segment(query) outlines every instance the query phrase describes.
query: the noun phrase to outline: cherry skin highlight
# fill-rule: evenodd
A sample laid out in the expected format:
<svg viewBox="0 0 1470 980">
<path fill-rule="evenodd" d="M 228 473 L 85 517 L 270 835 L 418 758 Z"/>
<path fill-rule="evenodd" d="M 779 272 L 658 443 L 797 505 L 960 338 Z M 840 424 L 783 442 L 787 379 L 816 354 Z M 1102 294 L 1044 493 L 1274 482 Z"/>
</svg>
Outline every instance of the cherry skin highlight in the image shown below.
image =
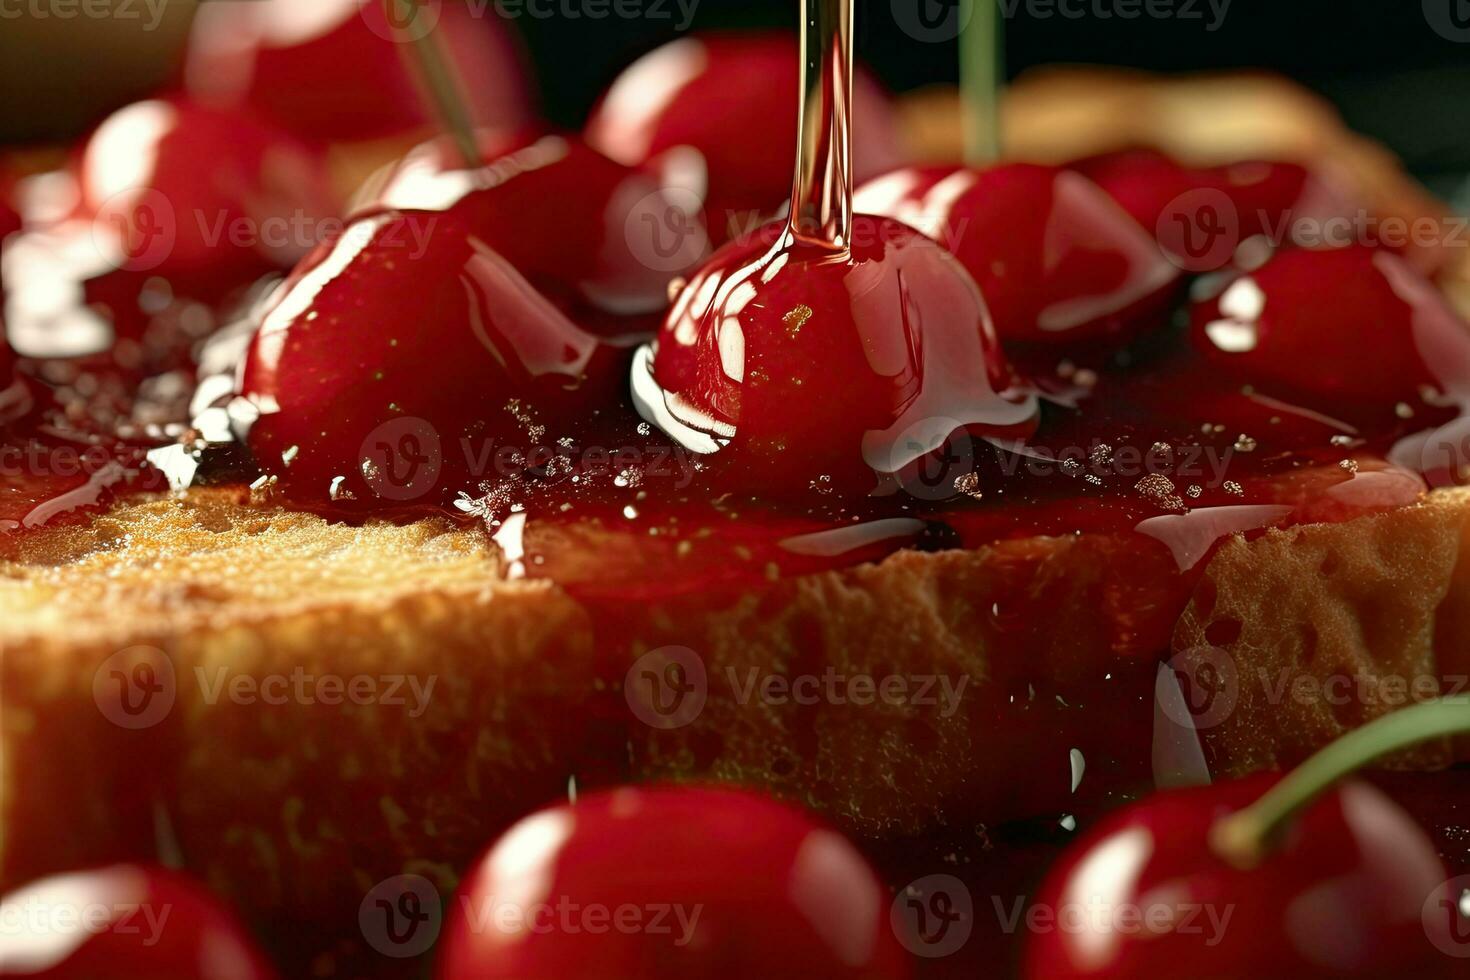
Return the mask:
<svg viewBox="0 0 1470 980">
<path fill-rule="evenodd" d="M 796 39 L 788 35 L 700 35 L 675 41 L 651 52 L 624 71 L 594 111 L 585 130 L 588 143 L 615 159 L 632 166 L 677 147 L 693 147 L 703 157 L 708 173 L 708 226 L 716 242 L 750 229 L 759 216 L 772 214 L 789 201 L 797 146 L 784 136 L 797 121 L 801 57 Z M 894 110 L 878 83 L 861 67 L 853 77 L 852 158 L 856 180 L 864 180 L 899 164 L 901 142 Z"/>
<path fill-rule="evenodd" d="M 690 181 L 676 154 L 630 168 L 609 159 L 575 138 L 486 131 L 479 136 L 484 167 L 464 169 L 454 148 L 443 139 L 423 145 L 410 153 L 372 198 L 372 206 L 405 209 L 440 209 L 452 203 L 473 231 L 578 323 L 601 334 L 651 332 L 668 304 L 669 280 L 691 271 L 707 254 L 709 245 L 697 197 L 683 186 Z"/>
<path fill-rule="evenodd" d="M 27 922 L 30 915 L 48 916 L 39 929 L 7 930 L 0 939 L 0 977 L 34 980 L 160 980 L 271 980 L 276 976 L 234 915 L 194 881 L 172 871 L 140 865 L 118 865 L 43 878 L 9 894 L 1 901 L 8 921 Z"/>
<path fill-rule="evenodd" d="M 437 980 L 555 980 L 579 976 L 637 980 L 698 976 L 717 980 L 763 976 L 886 979 L 910 976 L 908 964 L 889 927 L 890 896 L 856 849 L 841 836 L 794 808 L 734 789 L 618 788 L 536 813 L 515 825 L 472 867 L 449 908 L 436 973 Z M 649 917 L 660 908 L 668 927 L 655 927 Z"/>
<path fill-rule="evenodd" d="M 259 416 L 249 428 L 248 443 L 260 466 L 286 483 L 301 502 L 448 505 L 460 490 L 474 493 L 480 481 L 496 482 L 500 475 L 478 451 L 485 446 L 510 447 L 527 456 L 616 404 L 626 357 L 569 321 L 513 267 L 475 234 L 457 212 L 383 212 L 354 220 L 336 241 L 324 245 L 293 274 L 263 318 L 244 365 L 240 393 Z"/>
<path fill-rule="evenodd" d="M 314 0 L 308 5 L 291 0 L 257 0 L 248 4 L 204 5 L 195 17 L 187 47 L 185 86 L 191 95 L 215 105 L 250 108 L 307 140 L 328 142 L 377 139 L 422 131 L 435 121 L 407 51 L 420 29 L 405 19 L 391 23 L 382 3 L 357 0 Z M 479 16 L 465 3 L 421 4 L 419 25 L 433 30 L 445 44 L 473 126 L 517 127 L 529 121 L 531 86 L 516 39 L 499 16 Z M 396 14 L 407 13 L 406 5 L 394 5 Z"/>
<path fill-rule="evenodd" d="M 1278 777 L 1267 775 L 1194 789 L 1157 794 L 1103 821 L 1058 862 L 1037 895 L 1034 907 L 1057 917 L 1058 928 L 1032 935 L 1026 949 L 1024 974 L 1029 980 L 1134 979 L 1176 975 L 1185 963 L 1190 976 L 1211 980 L 1251 976 L 1368 978 L 1447 976 L 1452 961 L 1432 945 L 1423 913 L 1425 903 L 1449 878 L 1426 834 L 1394 803 L 1367 783 L 1346 783 L 1314 802 L 1257 868 L 1240 869 L 1214 854 L 1206 839 L 1216 819 L 1252 804 Z"/>
<path fill-rule="evenodd" d="M 712 453 L 732 486 L 776 496 L 808 494 L 813 486 L 832 487 L 851 497 L 871 493 L 883 477 L 901 473 L 936 450 L 955 432 L 1012 439 L 1034 430 L 1038 411 L 1035 398 L 1017 392 L 979 292 L 959 262 L 937 244 L 901 222 L 860 214 L 853 216 L 850 247 L 842 251 L 794 238 L 785 222 L 768 226 L 757 240 L 728 244 L 693 278 L 676 301 L 651 353 L 634 364 L 633 390 L 640 412 L 692 451 Z"/>
<path fill-rule="evenodd" d="M 1162 254 L 1151 235 L 1086 177 L 1069 170 L 1025 164 L 1008 164 L 980 170 L 956 167 L 915 167 L 896 170 L 859 187 L 854 199 L 856 209 L 905 221 L 946 246 L 976 279 L 1002 341 L 1062 343 L 1128 336 L 1164 320 L 1181 271 Z"/>
<path fill-rule="evenodd" d="M 1394 253 L 1358 246 L 1339 249 L 1281 251 L 1261 267 L 1230 282 L 1214 298 L 1197 303 L 1190 312 L 1194 345 L 1216 365 L 1255 385 L 1303 394 L 1322 410 L 1340 409 L 1349 417 L 1364 406 L 1392 408 L 1399 401 L 1417 401 L 1421 385 L 1455 393 L 1466 390 L 1470 380 L 1470 330 L 1437 289 Z"/>
<path fill-rule="evenodd" d="M 1332 183 L 1298 163 L 1245 161 L 1209 168 L 1189 168 L 1154 150 L 1130 150 L 1078 160 L 1068 166 L 1091 178 L 1192 271 L 1200 272 L 1223 266 L 1235 246 L 1256 235 L 1265 235 L 1276 244 L 1291 242 L 1294 224 L 1303 219 L 1317 220 L 1348 213 L 1348 203 Z"/>
<path fill-rule="evenodd" d="M 237 284 L 265 270 L 290 267 L 312 248 L 320 219 L 332 216 L 337 210 L 319 155 L 287 133 L 248 113 L 213 109 L 182 97 L 138 102 L 115 113 L 92 134 L 83 150 L 78 170 L 82 214 L 94 219 L 96 238 L 114 231 L 123 250 L 122 265 L 129 269 Z"/>
</svg>

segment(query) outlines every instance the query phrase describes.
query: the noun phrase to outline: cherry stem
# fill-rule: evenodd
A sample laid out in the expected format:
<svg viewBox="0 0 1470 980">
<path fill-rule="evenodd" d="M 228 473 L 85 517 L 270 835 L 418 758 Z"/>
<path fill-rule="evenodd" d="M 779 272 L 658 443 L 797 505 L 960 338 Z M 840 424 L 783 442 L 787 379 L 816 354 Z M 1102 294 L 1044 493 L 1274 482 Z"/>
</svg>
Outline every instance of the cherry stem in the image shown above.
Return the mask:
<svg viewBox="0 0 1470 980">
<path fill-rule="evenodd" d="M 403 28 L 413 40 L 411 47 L 418 71 L 442 124 L 454 140 L 466 166 L 471 168 L 483 165 L 474 138 L 472 121 L 462 94 L 462 86 L 452 67 L 452 61 L 440 32 L 433 29 L 421 29 L 418 24 L 423 0 L 384 0 L 389 25 L 398 23 L 397 11 L 406 4 L 410 9 L 407 25 Z"/>
<path fill-rule="evenodd" d="M 1219 856 L 1239 868 L 1253 868 L 1262 862 L 1288 823 L 1339 780 L 1384 755 L 1435 738 L 1470 732 L 1470 695 L 1437 699 L 1390 713 L 1342 737 L 1309 758 L 1252 805 L 1216 821 L 1209 834 L 1210 846 Z"/>
<path fill-rule="evenodd" d="M 965 159 L 970 166 L 981 166 L 995 162 L 1001 155 L 1000 120 L 1000 95 L 1003 85 L 1005 61 L 1000 6 L 1000 0 L 963 0 L 969 7 L 970 17 L 960 37 L 960 67 Z"/>
<path fill-rule="evenodd" d="M 791 234 L 802 240 L 839 250 L 848 248 L 852 218 L 850 110 L 853 66 L 852 33 L 854 0 L 804 0 L 801 43 L 803 61 L 800 100 L 798 151 L 790 218 Z"/>
</svg>

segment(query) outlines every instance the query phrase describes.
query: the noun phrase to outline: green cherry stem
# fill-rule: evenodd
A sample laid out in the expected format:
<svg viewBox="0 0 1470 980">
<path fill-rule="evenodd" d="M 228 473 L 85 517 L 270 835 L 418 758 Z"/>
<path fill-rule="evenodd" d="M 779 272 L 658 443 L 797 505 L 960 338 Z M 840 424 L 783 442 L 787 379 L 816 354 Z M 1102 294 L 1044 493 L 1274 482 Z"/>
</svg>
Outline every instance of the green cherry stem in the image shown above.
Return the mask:
<svg viewBox="0 0 1470 980">
<path fill-rule="evenodd" d="M 1261 864 L 1287 824 L 1337 781 L 1382 756 L 1433 738 L 1470 733 L 1470 695 L 1442 698 L 1395 711 L 1345 735 L 1308 759 L 1249 807 L 1218 820 L 1210 830 L 1210 846 L 1221 857 L 1237 867 L 1248 868 Z"/>
<path fill-rule="evenodd" d="M 401 9 L 405 4 L 409 9 L 409 20 L 404 28 L 413 40 L 411 48 L 416 66 L 443 125 L 454 140 L 466 166 L 471 168 L 481 166 L 482 162 L 475 142 L 471 118 L 462 95 L 462 86 L 455 73 L 441 33 L 433 28 L 423 29 L 418 24 L 423 0 L 384 0 L 390 25 L 396 22 L 395 8 Z"/>
<path fill-rule="evenodd" d="M 1000 97 L 1004 76 L 1005 65 L 1000 0 L 961 0 L 968 6 L 970 15 L 960 37 L 960 68 L 965 158 L 969 166 L 978 167 L 993 163 L 1000 158 Z"/>
</svg>

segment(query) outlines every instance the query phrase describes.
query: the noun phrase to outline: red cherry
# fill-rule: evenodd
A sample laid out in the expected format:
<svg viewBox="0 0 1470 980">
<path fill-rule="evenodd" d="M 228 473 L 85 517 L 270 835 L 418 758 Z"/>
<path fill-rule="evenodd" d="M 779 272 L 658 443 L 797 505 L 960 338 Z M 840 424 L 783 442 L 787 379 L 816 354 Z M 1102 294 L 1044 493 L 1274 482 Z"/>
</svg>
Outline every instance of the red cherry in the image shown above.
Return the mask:
<svg viewBox="0 0 1470 980">
<path fill-rule="evenodd" d="M 1255 802 L 1276 779 L 1275 775 L 1157 795 L 1106 819 L 1065 855 L 1040 890 L 1032 911 L 1048 924 L 1033 934 L 1026 950 L 1025 976 L 1037 980 L 1080 978 L 1149 978 L 1187 974 L 1205 980 L 1245 977 L 1447 977 L 1451 960 L 1432 945 L 1424 907 L 1449 878 L 1426 834 L 1395 804 L 1368 783 L 1348 782 L 1312 804 L 1258 866 L 1244 870 L 1216 855 L 1206 841 L 1216 821 Z"/>
<path fill-rule="evenodd" d="M 870 493 L 880 476 L 898 473 L 926 458 L 958 430 L 1006 438 L 1029 433 L 1038 419 L 1036 399 L 1013 392 L 1010 372 L 975 283 L 949 252 L 911 228 L 895 220 L 854 214 L 849 249 L 838 251 L 794 237 L 784 221 L 766 227 L 758 240 L 727 244 L 689 283 L 676 302 L 649 358 L 641 356 L 634 366 L 633 390 L 640 412 L 694 452 L 718 452 L 738 486 L 768 493 L 806 493 L 812 486 L 835 485 L 849 495 Z"/>
<path fill-rule="evenodd" d="M 976 279 L 1002 341 L 1075 341 L 1130 333 L 1163 319 L 1180 270 L 1163 255 L 1152 237 L 1090 180 L 1070 170 L 1024 164 L 1011 164 L 977 170 L 955 167 L 903 168 L 861 186 L 853 201 L 858 210 L 904 220 L 944 244 Z"/>
<path fill-rule="evenodd" d="M 410 153 L 372 198 L 376 206 L 403 209 L 440 209 L 451 203 L 473 231 L 578 323 L 601 333 L 653 330 L 657 324 L 648 320 L 667 309 L 670 280 L 689 271 L 707 255 L 709 243 L 699 210 L 700 198 L 684 188 L 689 179 L 677 172 L 678 159 L 665 158 L 634 169 L 618 164 L 574 138 L 486 132 L 479 136 L 484 167 L 463 170 L 457 150 L 445 139 L 425 144 Z"/>
<path fill-rule="evenodd" d="M 445 504 L 496 472 L 475 472 L 480 448 L 510 446 L 529 453 L 616 403 L 624 361 L 619 351 L 578 328 L 470 229 L 459 212 L 385 212 L 355 219 L 337 240 L 318 249 L 284 284 L 265 316 L 244 364 L 241 392 L 258 413 L 247 440 L 261 466 L 300 490 L 303 498 Z"/>
<path fill-rule="evenodd" d="M 51 876 L 9 893 L 0 903 L 5 925 L 0 931 L 0 977 L 38 980 L 162 980 L 268 980 L 276 976 L 234 915 L 191 879 L 171 871 L 138 865 L 117 865 L 94 870 Z"/>
<path fill-rule="evenodd" d="M 1319 203 L 1328 198 L 1328 190 L 1320 177 L 1296 163 L 1247 161 L 1211 168 L 1188 168 L 1154 150 L 1131 150 L 1083 159 L 1068 165 L 1098 183 L 1145 228 L 1153 232 L 1173 201 L 1190 191 L 1217 190 L 1227 195 L 1237 211 L 1241 240 L 1254 234 L 1271 233 L 1283 227 L 1282 218 L 1298 213 L 1304 204 Z"/>
<path fill-rule="evenodd" d="M 581 976 L 651 980 L 676 977 L 743 978 L 762 976 L 844 978 L 902 978 L 911 972 L 888 926 L 890 897 L 852 844 L 799 811 L 752 794 L 721 789 L 623 788 L 536 813 L 510 829 L 470 871 L 452 906 L 436 973 L 438 980 L 553 980 Z"/>
<path fill-rule="evenodd" d="M 108 351 L 115 364 L 133 372 L 155 372 L 172 368 L 194 342 L 211 330 L 222 307 L 264 274 L 289 268 L 313 246 L 336 207 L 322 177 L 320 160 L 300 142 L 257 120 L 175 98 L 136 103 L 113 114 L 93 133 L 70 172 L 46 177 L 37 191 L 30 227 L 7 243 L 5 261 L 11 289 L 6 318 L 16 347 L 32 356 L 77 357 Z M 70 213 L 52 201 L 70 199 Z"/>
<path fill-rule="evenodd" d="M 389 24 L 383 2 L 357 0 L 257 0 L 251 4 L 206 5 L 196 14 L 187 50 L 186 86 L 199 99 L 231 107 L 248 106 L 305 139 L 328 141 L 355 140 L 392 136 L 421 129 L 433 119 L 405 48 L 416 36 L 403 26 Z M 529 84 L 517 42 L 491 7 L 475 9 L 465 3 L 432 1 L 420 5 L 418 30 L 431 26 L 449 50 L 452 69 L 460 80 L 471 122 L 478 126 L 518 126 L 529 120 Z"/>
<path fill-rule="evenodd" d="M 672 148 L 690 145 L 703 156 L 708 171 L 709 191 L 707 209 L 711 234 L 723 241 L 732 218 L 738 227 L 749 213 L 771 214 L 790 199 L 796 144 L 785 136 L 797 120 L 801 57 L 795 37 L 784 34 L 706 35 L 681 39 L 659 48 L 634 63 L 619 76 L 592 115 L 586 129 L 588 143 L 624 164 L 635 165 Z M 898 165 L 900 141 L 895 112 L 877 81 L 860 69 L 853 79 L 852 159 L 855 177 L 860 181 Z"/>
<path fill-rule="evenodd" d="M 1435 287 L 1393 253 L 1355 245 L 1342 249 L 1281 251 L 1261 267 L 1228 283 L 1215 298 L 1194 304 L 1191 315 L 1194 344 L 1215 364 L 1258 386 L 1305 394 L 1325 408 L 1340 407 L 1345 415 L 1361 405 L 1376 408 L 1415 398 L 1422 384 L 1457 392 L 1470 384 L 1470 350 L 1466 325 Z"/>
<path fill-rule="evenodd" d="M 336 213 L 319 156 L 285 132 L 246 114 L 209 108 L 180 97 L 135 103 L 113 114 L 91 135 L 80 157 L 79 176 L 82 214 L 94 219 L 93 235 L 101 239 L 112 231 L 122 245 L 124 266 L 141 271 L 221 280 L 233 286 L 268 269 L 289 267 L 310 251 L 321 220 Z"/>
</svg>

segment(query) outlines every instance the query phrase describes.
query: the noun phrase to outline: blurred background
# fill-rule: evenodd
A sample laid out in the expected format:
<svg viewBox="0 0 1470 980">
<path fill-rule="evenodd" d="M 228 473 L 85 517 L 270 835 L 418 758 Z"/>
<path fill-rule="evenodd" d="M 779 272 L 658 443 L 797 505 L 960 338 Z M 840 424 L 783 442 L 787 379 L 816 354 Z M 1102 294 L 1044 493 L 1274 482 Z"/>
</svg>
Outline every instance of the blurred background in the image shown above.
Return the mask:
<svg viewBox="0 0 1470 980">
<path fill-rule="evenodd" d="M 1456 0 L 996 0 L 1007 14 L 1006 69 L 1013 76 L 1039 64 L 1058 62 L 1108 64 L 1174 72 L 1257 66 L 1290 75 L 1333 101 L 1353 127 L 1390 145 L 1418 175 L 1447 193 L 1470 167 L 1470 1 Z M 6 97 L 0 116 L 0 143 L 59 143 L 85 130 L 109 110 L 156 89 L 176 75 L 178 54 L 198 0 L 0 0 L 0 85 Z M 513 21 L 537 69 L 544 115 L 561 126 L 579 126 L 594 100 L 622 65 L 686 30 L 796 26 L 797 7 L 793 0 L 636 0 L 637 16 L 588 17 L 589 4 L 554 0 L 500 0 L 500 16 Z M 859 54 L 893 90 L 904 91 L 956 79 L 953 44 L 917 43 L 901 22 L 940 18 L 956 0 L 859 0 Z M 204 0 L 211 3 L 250 3 L 254 0 Z"/>
</svg>

